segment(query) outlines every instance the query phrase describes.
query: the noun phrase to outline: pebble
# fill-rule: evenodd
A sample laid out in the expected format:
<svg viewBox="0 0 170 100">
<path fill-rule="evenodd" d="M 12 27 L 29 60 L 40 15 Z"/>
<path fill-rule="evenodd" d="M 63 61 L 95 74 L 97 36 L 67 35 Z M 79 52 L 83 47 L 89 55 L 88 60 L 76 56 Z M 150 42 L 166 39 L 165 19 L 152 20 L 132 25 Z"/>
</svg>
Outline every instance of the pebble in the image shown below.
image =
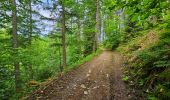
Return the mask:
<svg viewBox="0 0 170 100">
<path fill-rule="evenodd" d="M 97 87 L 93 87 L 93 89 L 97 89 Z"/>
<path fill-rule="evenodd" d="M 89 73 L 91 73 L 91 70 L 89 68 Z"/>
<path fill-rule="evenodd" d="M 86 87 L 83 83 L 80 87 L 84 89 L 86 88 Z"/>
<path fill-rule="evenodd" d="M 88 93 L 88 91 L 84 91 L 84 94 L 87 95 Z"/>
<path fill-rule="evenodd" d="M 107 79 L 109 76 L 109 74 L 106 74 Z"/>
<path fill-rule="evenodd" d="M 44 93 L 44 91 L 40 91 L 40 93 Z"/>
<path fill-rule="evenodd" d="M 87 74 L 86 77 L 89 77 L 90 75 L 91 74 Z"/>
</svg>

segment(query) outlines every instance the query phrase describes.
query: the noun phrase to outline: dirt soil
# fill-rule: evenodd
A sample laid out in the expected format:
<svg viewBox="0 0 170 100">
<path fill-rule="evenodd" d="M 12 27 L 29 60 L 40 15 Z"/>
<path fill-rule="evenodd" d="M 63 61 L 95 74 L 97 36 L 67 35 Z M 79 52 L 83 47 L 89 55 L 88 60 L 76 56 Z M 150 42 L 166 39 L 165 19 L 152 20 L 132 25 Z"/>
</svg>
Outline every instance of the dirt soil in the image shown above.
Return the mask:
<svg viewBox="0 0 170 100">
<path fill-rule="evenodd" d="M 128 100 L 128 95 L 129 95 L 124 82 L 120 79 L 122 79 L 122 73 L 121 69 L 123 62 L 123 58 L 118 53 L 114 53 L 109 51 L 104 51 L 98 56 L 94 57 L 94 59 L 88 62 L 87 62 L 76 69 L 67 73 L 68 74 L 63 75 L 49 84 L 46 88 L 40 89 L 34 92 L 29 96 L 28 95 L 27 100 Z"/>
</svg>

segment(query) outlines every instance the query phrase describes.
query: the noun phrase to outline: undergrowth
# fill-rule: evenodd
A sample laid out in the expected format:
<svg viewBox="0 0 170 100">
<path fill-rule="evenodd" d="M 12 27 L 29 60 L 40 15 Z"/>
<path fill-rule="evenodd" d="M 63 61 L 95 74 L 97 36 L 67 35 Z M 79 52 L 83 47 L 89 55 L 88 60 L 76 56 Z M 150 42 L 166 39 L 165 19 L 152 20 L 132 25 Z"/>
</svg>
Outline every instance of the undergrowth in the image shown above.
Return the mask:
<svg viewBox="0 0 170 100">
<path fill-rule="evenodd" d="M 148 98 L 150 100 L 170 100 L 170 30 L 163 31 L 157 29 L 157 31 L 153 31 L 153 35 L 148 30 L 147 34 L 143 34 L 143 37 L 139 36 L 139 37 L 133 39 L 128 43 L 121 45 L 117 50 L 122 53 L 123 53 L 125 57 L 127 60 L 125 70 L 125 75 L 123 79 L 129 82 L 129 84 L 133 86 L 142 89 L 146 94 L 147 92 Z"/>
<path fill-rule="evenodd" d="M 102 51 L 102 50 L 100 47 L 96 52 L 91 54 L 80 60 L 76 62 L 71 65 L 67 66 L 63 72 L 57 72 L 54 74 L 50 76 L 52 77 L 47 76 L 52 73 L 49 72 L 51 71 L 45 70 L 47 71 L 43 71 L 44 75 L 46 75 L 46 79 L 42 81 L 30 81 L 31 87 L 28 88 L 31 88 L 31 90 L 27 91 L 31 93 L 31 91 L 36 90 L 39 88 L 40 89 L 51 83 L 54 79 L 55 80 L 62 75 L 67 73 L 68 72 L 69 72 L 77 68 L 81 65 L 87 62 L 88 61 L 92 60 L 94 57 L 99 55 Z M 24 93 L 27 94 L 29 93 Z"/>
<path fill-rule="evenodd" d="M 80 60 L 79 60 L 71 65 L 70 65 L 63 71 L 66 72 L 67 72 L 73 69 L 75 69 L 80 66 L 80 65 L 85 63 L 86 62 L 91 60 L 96 56 L 100 54 L 102 50 L 100 47 L 96 52 L 91 54 Z"/>
</svg>

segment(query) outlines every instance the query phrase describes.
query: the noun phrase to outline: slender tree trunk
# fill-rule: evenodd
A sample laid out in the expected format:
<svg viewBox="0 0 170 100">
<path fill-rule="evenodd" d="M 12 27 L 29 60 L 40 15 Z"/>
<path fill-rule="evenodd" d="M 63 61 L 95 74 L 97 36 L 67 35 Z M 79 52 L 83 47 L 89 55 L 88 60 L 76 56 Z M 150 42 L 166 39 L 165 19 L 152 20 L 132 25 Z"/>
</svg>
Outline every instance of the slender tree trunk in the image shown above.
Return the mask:
<svg viewBox="0 0 170 100">
<path fill-rule="evenodd" d="M 105 39 L 105 33 L 106 35 L 105 30 L 105 23 L 106 17 L 105 13 L 106 15 L 105 11 L 102 12 L 101 21 L 101 29 L 102 27 L 101 31 L 102 37 L 101 38 L 103 42 Z"/>
<path fill-rule="evenodd" d="M 62 40 L 63 54 L 63 68 L 67 67 L 66 66 L 66 41 L 65 36 L 66 32 L 65 19 L 65 8 L 62 0 L 62 15 L 61 13 L 62 17 Z"/>
<path fill-rule="evenodd" d="M 80 27 L 81 29 L 80 19 L 80 15 L 78 14 L 76 23 L 77 25 L 76 39 L 77 43 L 77 47 L 79 58 L 81 55 L 81 45 L 80 43 L 81 39 L 81 35 L 80 37 L 81 32 Z M 79 1 L 79 0 L 76 1 L 78 5 Z M 79 5 L 78 10 L 80 7 Z"/>
<path fill-rule="evenodd" d="M 59 46 L 59 52 L 58 50 L 59 56 L 59 65 L 61 73 L 63 70 L 62 64 L 61 59 L 62 61 L 61 55 L 62 57 L 61 52 L 61 48 Z"/>
<path fill-rule="evenodd" d="M 16 1 L 14 0 L 12 0 L 12 8 L 13 6 L 12 13 L 12 30 L 13 44 L 14 55 L 16 58 L 14 60 L 14 65 L 15 79 L 15 86 L 17 94 L 19 92 L 20 92 L 21 89 L 20 84 L 20 71 L 18 57 L 18 49 L 17 51 L 18 47 L 17 32 L 17 16 Z"/>
<path fill-rule="evenodd" d="M 32 30 L 33 32 L 32 23 L 32 4 L 31 0 L 29 0 L 29 8 L 30 12 L 29 10 L 30 16 L 29 15 L 30 26 L 29 24 L 30 29 L 29 36 L 29 45 L 30 51 L 30 55 L 31 57 L 31 52 L 32 38 Z M 30 74 L 30 78 L 33 79 L 34 78 L 32 66 L 31 59 L 30 60 L 29 64 Z"/>
<path fill-rule="evenodd" d="M 80 19 L 78 15 L 77 20 L 77 29 L 76 36 L 76 40 L 77 44 L 76 42 L 77 45 L 77 49 L 79 57 L 80 57 L 81 53 L 81 43 L 80 45 L 81 38 L 80 33 L 81 35 L 80 27 L 81 29 L 80 23 Z"/>
<path fill-rule="evenodd" d="M 96 0 L 96 22 L 95 31 L 96 29 L 94 36 L 93 50 L 94 53 L 97 49 L 98 45 L 98 36 L 100 33 L 100 7 L 99 0 Z"/>
<path fill-rule="evenodd" d="M 103 41 L 102 40 L 102 35 L 101 37 L 102 33 L 102 16 L 101 5 L 103 5 L 99 3 L 99 9 L 98 7 L 99 11 L 99 19 L 98 17 L 99 23 L 99 27 L 98 25 L 99 33 L 98 32 L 99 35 L 99 42 Z M 101 0 L 99 0 L 99 1 L 100 1 Z M 102 3 L 102 2 L 101 1 L 101 3 Z"/>
<path fill-rule="evenodd" d="M 31 0 L 29 0 L 29 8 L 30 12 L 29 10 L 30 15 L 29 19 L 30 23 L 29 27 L 30 26 L 29 39 L 29 44 L 31 47 L 32 41 L 32 30 L 33 32 L 32 23 L 32 4 Z"/>
</svg>

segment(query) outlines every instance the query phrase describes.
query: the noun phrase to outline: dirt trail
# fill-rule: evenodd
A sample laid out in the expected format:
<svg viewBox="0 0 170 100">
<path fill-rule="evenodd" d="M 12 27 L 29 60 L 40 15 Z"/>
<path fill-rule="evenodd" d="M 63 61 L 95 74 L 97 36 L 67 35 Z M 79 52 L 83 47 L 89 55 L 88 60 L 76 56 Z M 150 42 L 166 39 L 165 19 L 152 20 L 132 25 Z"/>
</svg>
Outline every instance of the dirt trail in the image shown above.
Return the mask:
<svg viewBox="0 0 170 100">
<path fill-rule="evenodd" d="M 124 82 L 121 79 L 122 74 L 121 67 L 123 59 L 122 58 L 119 54 L 108 51 L 105 51 L 96 57 L 92 60 L 82 65 L 78 68 L 62 76 L 56 80 L 51 83 L 50 84 L 47 88 L 40 90 L 39 90 L 35 92 L 26 99 L 29 100 L 127 100 L 126 95 L 127 94 Z"/>
</svg>

